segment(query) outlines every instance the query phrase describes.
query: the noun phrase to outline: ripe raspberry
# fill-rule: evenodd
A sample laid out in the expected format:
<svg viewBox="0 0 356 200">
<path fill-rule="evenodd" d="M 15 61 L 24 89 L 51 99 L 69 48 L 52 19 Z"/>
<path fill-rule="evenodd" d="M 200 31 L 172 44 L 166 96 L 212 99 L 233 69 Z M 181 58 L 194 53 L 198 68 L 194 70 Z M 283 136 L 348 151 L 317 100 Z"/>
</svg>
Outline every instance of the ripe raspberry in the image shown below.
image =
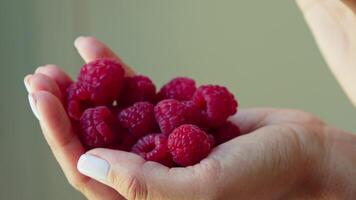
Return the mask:
<svg viewBox="0 0 356 200">
<path fill-rule="evenodd" d="M 228 117 L 236 113 L 238 104 L 233 95 L 225 87 L 216 85 L 206 85 L 198 88 L 194 95 L 193 100 L 203 111 L 204 119 L 204 124 L 209 127 L 217 127 L 221 125 L 225 122 Z"/>
<path fill-rule="evenodd" d="M 115 117 L 111 113 L 109 109 L 104 106 L 98 106 L 100 107 L 86 109 L 80 120 L 80 137 L 85 146 L 90 149 L 100 147 L 105 148 L 109 148 L 113 146 L 117 142 L 118 136 L 116 132 L 117 129 L 115 123 Z"/>
<path fill-rule="evenodd" d="M 155 161 L 167 166 L 172 166 L 173 164 L 172 158 L 168 150 L 167 145 L 167 136 L 163 134 L 151 134 L 142 138 L 133 146 L 131 151 L 139 155 L 148 161 Z"/>
<path fill-rule="evenodd" d="M 88 108 L 94 106 L 90 103 L 89 99 L 90 95 L 89 92 L 78 83 L 72 83 L 67 89 L 67 111 L 70 118 L 76 120 L 80 120 L 80 118 L 83 112 Z"/>
<path fill-rule="evenodd" d="M 174 130 L 168 137 L 168 148 L 173 158 L 174 162 L 182 166 L 186 166 L 193 165 L 199 162 L 209 154 L 212 148 L 211 139 L 206 133 L 197 126 L 193 125 L 185 124 L 187 125 L 182 125 Z"/>
<path fill-rule="evenodd" d="M 123 106 L 129 106 L 136 102 L 147 101 L 153 103 L 154 103 L 156 96 L 156 88 L 152 81 L 147 77 L 146 76 L 138 75 L 140 76 L 129 77 L 125 77 L 124 80 L 124 86 L 120 97 L 119 104 Z"/>
<path fill-rule="evenodd" d="M 94 61 L 87 64 L 82 67 L 78 76 L 78 80 L 89 93 L 90 95 L 90 100 L 93 104 L 98 105 L 107 104 L 111 104 L 113 101 L 118 99 L 120 92 L 122 88 L 124 75 L 124 70 L 121 64 L 113 60 L 105 59 L 101 59 Z"/>
<path fill-rule="evenodd" d="M 121 111 L 118 116 L 119 121 L 122 127 L 129 129 L 130 133 L 134 135 L 137 139 L 149 133 L 152 133 L 156 126 L 156 123 L 154 115 L 154 107 L 151 103 L 145 102 L 138 102 L 127 108 Z"/>
<path fill-rule="evenodd" d="M 122 129 L 121 131 L 120 129 L 120 138 L 118 142 L 117 144 L 116 142 L 114 149 L 116 149 L 124 151 L 130 151 L 132 147 L 137 141 L 136 137 L 127 130 L 126 129 Z"/>
<path fill-rule="evenodd" d="M 194 101 L 185 101 L 181 103 L 183 103 L 185 107 L 185 115 L 186 121 L 187 123 L 196 125 L 201 126 L 203 122 L 203 117 L 202 111 L 197 104 L 196 105 Z"/>
<path fill-rule="evenodd" d="M 166 134 L 170 134 L 172 130 L 179 126 L 187 122 L 185 115 L 185 108 L 184 104 L 176 100 L 172 99 L 161 100 L 155 107 L 154 110 L 154 115 L 162 133 Z"/>
<path fill-rule="evenodd" d="M 173 79 L 162 87 L 159 92 L 158 96 L 160 100 L 167 99 L 175 99 L 181 101 L 190 100 L 196 90 L 196 88 L 195 81 L 189 78 L 185 77 L 178 77 L 174 79 Z"/>
<path fill-rule="evenodd" d="M 220 127 L 213 130 L 211 132 L 213 135 L 215 139 L 217 145 L 224 143 L 232 139 L 241 135 L 240 130 L 237 126 L 230 122 L 228 122 L 226 123 Z"/>
<path fill-rule="evenodd" d="M 216 146 L 216 142 L 214 136 L 212 134 L 208 134 L 210 143 L 212 148 Z"/>
</svg>

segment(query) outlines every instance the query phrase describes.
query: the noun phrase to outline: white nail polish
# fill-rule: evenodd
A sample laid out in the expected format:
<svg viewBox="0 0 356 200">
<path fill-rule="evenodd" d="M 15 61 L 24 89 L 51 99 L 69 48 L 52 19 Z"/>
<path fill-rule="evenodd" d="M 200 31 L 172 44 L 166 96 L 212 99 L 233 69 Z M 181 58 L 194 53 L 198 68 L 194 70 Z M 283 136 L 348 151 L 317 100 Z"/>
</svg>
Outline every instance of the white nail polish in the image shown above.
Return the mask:
<svg viewBox="0 0 356 200">
<path fill-rule="evenodd" d="M 108 162 L 98 157 L 86 154 L 83 154 L 80 158 L 77 164 L 77 168 L 79 171 L 81 173 L 97 180 L 105 181 L 107 177 L 108 172 L 110 167 Z"/>
<path fill-rule="evenodd" d="M 40 119 L 38 114 L 37 109 L 36 103 L 31 93 L 30 95 L 29 93 L 28 97 L 31 109 L 32 109 L 33 113 L 38 120 Z"/>
<path fill-rule="evenodd" d="M 32 93 L 31 88 L 28 82 L 28 78 L 25 78 L 24 83 L 25 86 L 27 91 L 29 92 L 27 93 L 31 93 L 31 91 Z"/>
<path fill-rule="evenodd" d="M 80 36 L 76 38 L 74 42 L 74 45 L 77 49 L 79 47 L 79 43 L 84 39 L 87 37 L 85 36 Z"/>
</svg>

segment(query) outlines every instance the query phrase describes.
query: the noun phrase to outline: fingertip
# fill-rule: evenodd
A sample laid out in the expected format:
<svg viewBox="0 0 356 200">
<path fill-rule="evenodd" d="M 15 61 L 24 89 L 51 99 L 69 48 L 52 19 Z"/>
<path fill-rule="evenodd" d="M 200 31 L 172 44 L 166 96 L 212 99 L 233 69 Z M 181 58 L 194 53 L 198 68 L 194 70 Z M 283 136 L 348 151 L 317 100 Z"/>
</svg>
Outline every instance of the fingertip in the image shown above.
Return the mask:
<svg viewBox="0 0 356 200">
<path fill-rule="evenodd" d="M 46 75 L 41 73 L 36 73 L 38 74 L 35 74 L 29 78 L 28 79 L 28 87 L 29 87 L 31 92 L 44 90 L 52 93 L 56 96 L 61 100 L 63 99 L 62 94 L 58 85 L 52 78 Z"/>
<path fill-rule="evenodd" d="M 110 48 L 99 40 L 94 37 L 86 36 L 80 36 L 74 41 L 74 45 L 80 55 L 86 63 L 93 61 L 97 59 L 104 58 L 113 59 L 117 61 L 122 64 L 125 70 L 126 74 L 126 76 L 133 76 L 135 73 L 135 71 L 125 64 Z"/>
<path fill-rule="evenodd" d="M 35 74 L 38 73 L 42 73 L 47 71 L 47 69 L 54 69 L 56 70 L 60 68 L 56 65 L 54 64 L 46 64 L 41 66 L 40 66 L 35 70 Z"/>
<path fill-rule="evenodd" d="M 31 94 L 32 90 L 29 83 L 31 78 L 33 75 L 31 74 L 27 75 L 24 77 L 24 84 L 26 89 L 29 94 L 30 92 Z"/>
<path fill-rule="evenodd" d="M 35 70 L 35 74 L 40 73 L 42 72 L 40 71 L 42 71 L 44 67 L 42 66 L 41 66 L 37 67 L 37 69 Z"/>
<path fill-rule="evenodd" d="M 107 178 L 108 173 L 110 168 L 110 164 L 104 159 L 86 153 L 81 155 L 77 163 L 77 168 L 80 173 L 95 179 L 99 181 L 105 181 Z"/>
<path fill-rule="evenodd" d="M 70 77 L 70 76 L 65 73 L 61 68 L 56 65 L 52 64 L 47 64 L 37 68 L 35 71 L 35 75 L 38 74 L 42 74 L 47 76 L 53 80 L 57 85 L 63 94 L 64 92 L 65 94 L 66 89 L 73 81 Z"/>
<path fill-rule="evenodd" d="M 78 49 L 79 49 L 86 46 L 90 45 L 101 44 L 96 38 L 89 36 L 80 36 L 76 38 L 74 42 L 74 46 Z"/>
</svg>

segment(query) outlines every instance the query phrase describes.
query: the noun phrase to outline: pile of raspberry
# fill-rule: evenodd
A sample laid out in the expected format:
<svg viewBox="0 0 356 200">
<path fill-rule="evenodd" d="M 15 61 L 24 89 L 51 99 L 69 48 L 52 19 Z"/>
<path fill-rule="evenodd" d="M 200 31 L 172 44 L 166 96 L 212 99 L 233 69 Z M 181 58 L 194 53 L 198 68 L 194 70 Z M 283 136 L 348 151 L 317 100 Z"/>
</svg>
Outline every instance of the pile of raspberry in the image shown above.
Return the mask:
<svg viewBox="0 0 356 200">
<path fill-rule="evenodd" d="M 84 65 L 80 70 L 77 81 L 67 88 L 66 108 L 75 130 L 84 146 L 88 149 L 97 148 L 109 148 L 132 152 L 142 156 L 145 160 L 158 162 L 169 167 L 194 165 L 207 156 L 215 146 L 225 142 L 240 135 L 240 129 L 226 119 L 236 113 L 238 104 L 233 95 L 225 87 L 216 85 L 204 85 L 197 87 L 195 81 L 186 77 L 177 77 L 166 83 L 158 92 L 149 77 L 141 75 L 125 76 L 123 65 L 111 59 L 100 59 Z"/>
</svg>

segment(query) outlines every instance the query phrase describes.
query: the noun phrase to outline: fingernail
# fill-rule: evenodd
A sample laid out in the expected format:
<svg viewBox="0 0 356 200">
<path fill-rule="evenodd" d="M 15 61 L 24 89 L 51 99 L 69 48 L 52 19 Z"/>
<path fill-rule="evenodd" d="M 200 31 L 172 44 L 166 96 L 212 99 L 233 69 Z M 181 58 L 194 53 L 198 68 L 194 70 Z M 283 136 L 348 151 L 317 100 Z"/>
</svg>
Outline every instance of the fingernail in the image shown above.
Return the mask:
<svg viewBox="0 0 356 200">
<path fill-rule="evenodd" d="M 35 74 L 40 73 L 41 69 L 45 67 L 44 66 L 40 66 L 35 70 Z"/>
<path fill-rule="evenodd" d="M 32 91 L 30 86 L 29 81 L 32 76 L 33 75 L 27 75 L 24 79 L 24 84 L 26 88 L 26 89 L 28 92 L 29 93 L 33 92 Z"/>
<path fill-rule="evenodd" d="M 86 36 L 80 36 L 76 38 L 74 42 L 74 45 L 77 49 L 79 45 L 82 40 L 86 38 Z"/>
<path fill-rule="evenodd" d="M 97 180 L 106 180 L 109 169 L 109 164 L 107 161 L 95 156 L 90 155 L 86 154 L 83 154 L 79 159 L 78 163 L 77 164 L 77 168 L 79 171 L 81 173 Z"/>
<path fill-rule="evenodd" d="M 38 113 L 36 103 L 36 101 L 33 95 L 34 94 L 28 94 L 28 97 L 31 109 L 32 109 L 33 113 L 38 120 L 40 119 Z"/>
</svg>

